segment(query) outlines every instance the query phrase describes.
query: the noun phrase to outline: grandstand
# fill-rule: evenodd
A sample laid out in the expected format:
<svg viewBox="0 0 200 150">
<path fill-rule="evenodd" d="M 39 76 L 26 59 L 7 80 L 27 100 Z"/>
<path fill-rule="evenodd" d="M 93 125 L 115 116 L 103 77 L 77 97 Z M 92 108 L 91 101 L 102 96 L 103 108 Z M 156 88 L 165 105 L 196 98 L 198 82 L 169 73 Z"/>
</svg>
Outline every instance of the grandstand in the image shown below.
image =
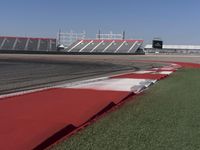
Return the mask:
<svg viewBox="0 0 200 150">
<path fill-rule="evenodd" d="M 21 37 L 16 37 L 0 36 L 0 50 L 8 50 L 25 51 L 56 51 L 56 39 L 50 38 L 39 38 Z"/>
<path fill-rule="evenodd" d="M 98 39 L 92 40 L 92 39 L 90 40 L 79 40 L 75 42 L 68 47 L 66 48 L 66 52 L 75 53 L 125 53 L 132 54 L 137 53 L 141 46 L 142 46 L 143 42 L 143 40 L 121 40 L 111 39 L 107 40 L 101 39 L 96 40 Z"/>
<path fill-rule="evenodd" d="M 0 36 L 0 51 L 3 52 L 15 52 L 15 51 L 32 53 L 51 52 L 71 54 L 130 54 L 143 53 L 143 51 L 141 51 L 141 47 L 143 43 L 143 40 L 125 40 L 125 39 L 124 37 L 123 39 L 121 34 L 114 34 L 112 33 L 108 34 L 104 34 L 98 35 L 99 39 L 89 39 L 79 38 L 71 44 L 67 45 L 67 39 L 68 34 L 61 34 L 61 33 L 58 35 L 63 35 L 58 38 L 59 39 L 47 38 L 40 38 L 22 37 L 18 37 Z M 78 37 L 76 33 L 70 33 L 77 36 Z M 85 34 L 79 34 L 82 36 Z M 61 40 L 61 39 L 65 39 L 66 40 Z"/>
</svg>

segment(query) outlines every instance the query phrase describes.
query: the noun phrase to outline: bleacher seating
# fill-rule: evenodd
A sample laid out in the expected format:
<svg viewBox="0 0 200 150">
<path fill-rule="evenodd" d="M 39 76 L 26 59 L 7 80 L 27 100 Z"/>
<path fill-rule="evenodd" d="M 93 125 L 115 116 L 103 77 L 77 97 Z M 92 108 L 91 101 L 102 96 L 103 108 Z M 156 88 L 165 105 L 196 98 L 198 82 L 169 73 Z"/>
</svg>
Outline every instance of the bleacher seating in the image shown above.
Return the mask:
<svg viewBox="0 0 200 150">
<path fill-rule="evenodd" d="M 94 39 L 93 42 L 85 48 L 82 52 L 90 52 L 88 53 L 92 52 L 93 48 L 94 50 L 96 46 L 97 47 L 99 43 L 100 42 L 96 42 Z"/>
<path fill-rule="evenodd" d="M 27 47 L 27 50 L 34 51 L 34 50 L 38 50 L 38 40 L 36 39 L 29 39 L 29 42 L 27 43 L 29 43 Z"/>
<path fill-rule="evenodd" d="M 83 41 L 79 40 L 75 42 L 70 45 L 69 46 L 68 48 L 67 46 L 67 51 L 69 51 L 70 53 L 71 50 L 82 42 Z"/>
<path fill-rule="evenodd" d="M 80 44 L 75 47 L 74 47 L 72 51 L 75 52 L 79 52 L 83 51 L 83 50 L 90 42 L 91 41 L 83 40 Z"/>
<path fill-rule="evenodd" d="M 99 45 L 91 52 L 95 52 L 99 53 L 104 52 L 104 51 L 111 43 L 111 41 L 105 40 L 107 41 L 104 40 L 102 41 L 98 41 Z"/>
<path fill-rule="evenodd" d="M 129 52 L 131 53 L 135 53 L 141 45 L 142 44 L 138 41 L 137 40 L 133 46 L 132 45 L 132 50 L 131 48 Z"/>
<path fill-rule="evenodd" d="M 40 51 L 47 50 L 49 46 L 48 45 L 48 40 L 40 40 L 40 44 L 39 49 Z"/>
<path fill-rule="evenodd" d="M 53 51 L 57 50 L 57 46 L 56 39 L 52 40 L 50 40 L 50 45 L 49 50 Z"/>
<path fill-rule="evenodd" d="M 72 52 L 91 53 L 136 53 L 139 48 L 140 48 L 143 43 L 143 40 L 78 40 L 66 49 L 66 52 Z"/>
<path fill-rule="evenodd" d="M 113 43 L 107 48 L 105 52 L 109 53 L 113 53 L 117 52 L 118 48 L 120 48 L 121 45 L 124 44 L 124 41 L 119 41 L 117 42 L 116 40 L 115 42 L 111 42 Z"/>
<path fill-rule="evenodd" d="M 4 40 L 4 38 L 0 37 L 0 49 L 1 47 L 1 46 Z"/>
<path fill-rule="evenodd" d="M 25 49 L 27 41 L 27 39 L 25 38 L 19 38 L 17 41 L 15 47 L 14 45 L 15 49 L 16 50 L 20 50 Z"/>
<path fill-rule="evenodd" d="M 3 49 L 8 50 L 12 50 L 13 48 L 14 43 L 16 39 L 17 38 L 5 38 L 2 48 Z"/>
<path fill-rule="evenodd" d="M 143 44 L 143 40 L 129 40 L 103 39 L 95 40 L 97 39 L 91 39 L 89 40 L 79 40 L 75 42 L 69 46 L 65 49 L 66 52 L 75 53 L 125 53 L 123 54 L 128 53 L 132 54 L 137 53 L 137 51 L 141 46 Z M 19 37 L 6 37 L 0 36 L 0 51 L 4 50 L 31 51 L 57 51 L 56 39 L 46 38 L 39 38 Z"/>
<path fill-rule="evenodd" d="M 134 44 L 136 43 L 134 42 L 132 42 L 126 41 L 118 50 L 117 52 L 120 53 L 124 53 L 126 50 L 128 52 L 131 48 L 133 45 Z"/>
<path fill-rule="evenodd" d="M 20 37 L 6 37 L 0 36 L 0 50 L 12 50 L 29 51 L 56 51 L 56 39 L 46 38 L 38 38 Z"/>
</svg>

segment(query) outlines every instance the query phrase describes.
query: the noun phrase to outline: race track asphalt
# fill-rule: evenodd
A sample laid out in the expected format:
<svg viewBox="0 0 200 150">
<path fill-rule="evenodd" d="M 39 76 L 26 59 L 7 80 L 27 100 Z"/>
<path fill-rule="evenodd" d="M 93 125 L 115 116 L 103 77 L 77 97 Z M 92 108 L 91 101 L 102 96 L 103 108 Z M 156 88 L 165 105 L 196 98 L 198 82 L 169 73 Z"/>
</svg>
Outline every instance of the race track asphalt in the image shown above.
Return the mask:
<svg viewBox="0 0 200 150">
<path fill-rule="evenodd" d="M 44 55 L 30 54 L 32 55 L 24 54 L 0 54 L 0 95 L 5 94 L 26 90 L 39 88 L 77 81 L 98 77 L 106 76 L 131 71 L 146 69 L 151 68 L 154 66 L 159 65 L 154 63 L 145 63 L 133 62 L 136 60 L 151 60 L 174 61 L 191 62 L 200 63 L 200 55 L 195 56 L 183 55 L 144 55 L 140 56 L 128 55 L 104 55 Z"/>
<path fill-rule="evenodd" d="M 102 60 L 101 61 L 97 61 L 89 59 L 79 59 L 79 57 L 74 58 L 72 57 L 70 58 L 62 56 L 34 55 L 0 55 L 0 94 L 6 94 L 20 91 L 57 85 L 62 83 L 66 83 L 76 81 L 98 77 L 105 76 L 117 73 L 121 73 L 125 71 L 130 71 L 139 70 L 143 68 L 151 68 L 152 66 L 151 64 L 133 63 L 123 63 L 119 61 L 115 62 L 110 59 L 110 62 Z"/>
</svg>

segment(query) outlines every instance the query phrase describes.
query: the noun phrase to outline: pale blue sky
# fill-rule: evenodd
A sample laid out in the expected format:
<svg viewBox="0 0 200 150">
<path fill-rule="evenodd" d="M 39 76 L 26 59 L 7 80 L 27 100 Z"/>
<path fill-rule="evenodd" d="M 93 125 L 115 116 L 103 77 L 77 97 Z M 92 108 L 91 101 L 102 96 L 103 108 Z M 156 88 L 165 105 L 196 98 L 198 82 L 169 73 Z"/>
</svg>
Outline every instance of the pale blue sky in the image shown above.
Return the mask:
<svg viewBox="0 0 200 150">
<path fill-rule="evenodd" d="M 55 37 L 60 27 L 64 31 L 68 31 L 73 30 L 77 32 L 80 32 L 84 30 L 87 32 L 87 37 L 91 38 L 95 37 L 96 32 L 100 29 L 106 33 L 111 31 L 119 33 L 125 30 L 128 38 L 143 38 L 147 43 L 151 41 L 153 37 L 161 37 L 167 44 L 200 44 L 200 0 L 72 0 L 0 0 L 0 35 L 19 36 L 48 37 Z"/>
</svg>

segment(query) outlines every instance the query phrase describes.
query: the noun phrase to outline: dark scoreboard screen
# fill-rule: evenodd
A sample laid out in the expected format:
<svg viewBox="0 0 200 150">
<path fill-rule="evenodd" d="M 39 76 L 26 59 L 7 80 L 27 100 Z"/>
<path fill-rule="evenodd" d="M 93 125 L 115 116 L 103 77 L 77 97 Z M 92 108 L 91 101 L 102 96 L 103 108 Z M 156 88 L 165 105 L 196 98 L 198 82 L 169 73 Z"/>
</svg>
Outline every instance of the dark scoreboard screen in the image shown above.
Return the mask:
<svg viewBox="0 0 200 150">
<path fill-rule="evenodd" d="M 163 41 L 159 40 L 153 40 L 152 46 L 154 47 L 152 48 L 161 49 L 163 48 Z"/>
</svg>

